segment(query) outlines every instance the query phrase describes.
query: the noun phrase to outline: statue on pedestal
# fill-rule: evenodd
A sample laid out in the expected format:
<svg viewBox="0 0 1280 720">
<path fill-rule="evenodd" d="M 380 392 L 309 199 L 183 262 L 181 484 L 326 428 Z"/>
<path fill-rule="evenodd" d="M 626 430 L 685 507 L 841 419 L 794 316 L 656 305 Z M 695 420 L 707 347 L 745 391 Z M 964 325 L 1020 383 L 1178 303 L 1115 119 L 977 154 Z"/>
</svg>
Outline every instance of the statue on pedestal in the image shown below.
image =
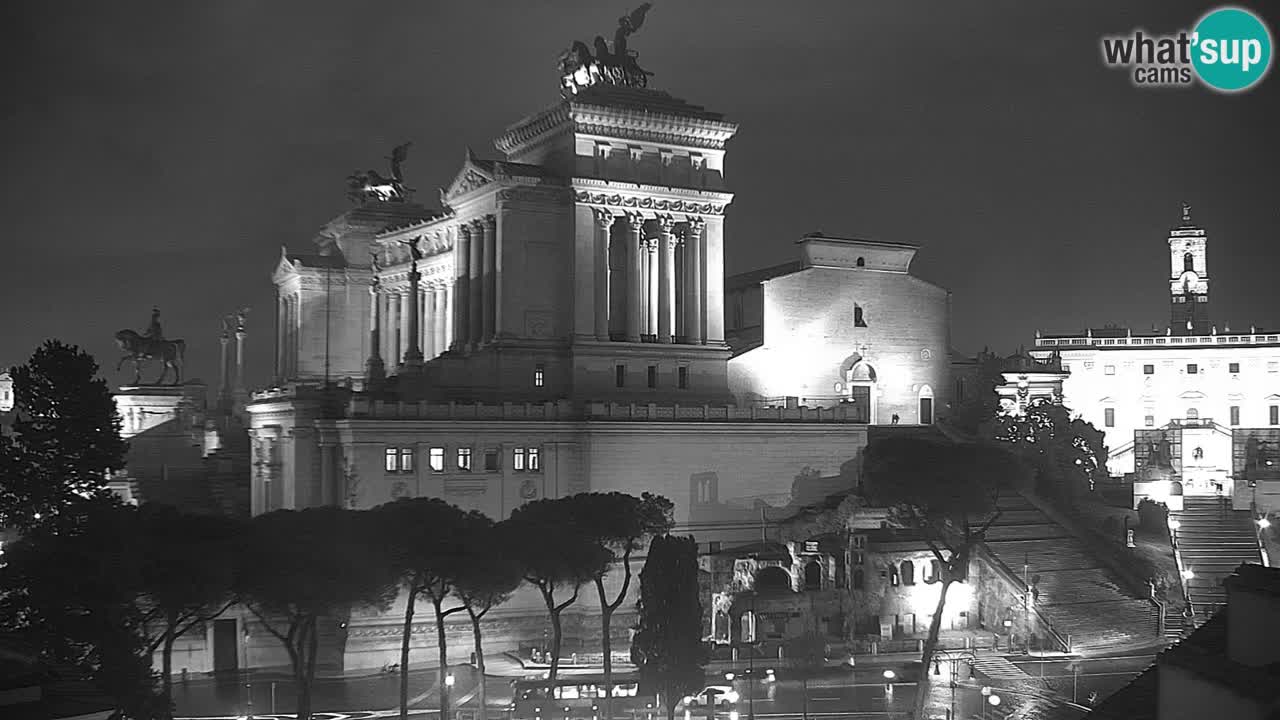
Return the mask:
<svg viewBox="0 0 1280 720">
<path fill-rule="evenodd" d="M 408 149 L 412 143 L 405 143 L 394 148 L 388 159 L 390 163 L 391 177 L 384 177 L 373 168 L 363 173 L 355 172 L 348 177 L 348 198 L 359 205 L 370 201 L 393 202 L 402 202 L 407 200 L 411 191 L 404 185 L 401 165 L 407 158 Z"/>
<path fill-rule="evenodd" d="M 612 51 L 603 36 L 596 36 L 593 43 L 595 54 L 583 41 L 576 41 L 561 55 L 559 63 L 562 80 L 562 95 L 570 97 L 585 88 L 598 84 L 643 88 L 647 86 L 648 77 L 653 74 L 638 65 L 636 52 L 628 48 L 628 37 L 640 29 L 652 4 L 646 2 L 630 13 L 620 18 Z"/>
<path fill-rule="evenodd" d="M 132 360 L 134 364 L 134 385 L 141 384 L 141 368 L 143 363 L 158 358 L 162 364 L 162 373 L 154 384 L 163 385 L 171 369 L 175 373 L 171 384 L 178 385 L 181 381 L 181 371 L 185 346 L 184 340 L 168 340 L 164 338 L 158 308 L 153 308 L 149 326 L 143 334 L 130 329 L 120 330 L 114 336 L 123 354 L 117 365 L 118 372 L 126 361 Z"/>
</svg>

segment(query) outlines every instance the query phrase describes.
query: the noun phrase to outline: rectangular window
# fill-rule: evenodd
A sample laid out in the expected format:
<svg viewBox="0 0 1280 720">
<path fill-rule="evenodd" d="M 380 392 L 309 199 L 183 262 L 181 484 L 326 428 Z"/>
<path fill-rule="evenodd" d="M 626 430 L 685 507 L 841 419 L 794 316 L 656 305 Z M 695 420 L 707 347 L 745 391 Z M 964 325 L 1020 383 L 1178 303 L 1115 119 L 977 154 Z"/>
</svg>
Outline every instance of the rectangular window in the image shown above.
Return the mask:
<svg viewBox="0 0 1280 720">
<path fill-rule="evenodd" d="M 1147 427 L 1154 427 L 1155 424 L 1153 415 L 1146 415 L 1144 418 L 1144 425 Z"/>
<path fill-rule="evenodd" d="M 1280 425 L 1280 406 L 1272 405 L 1269 408 L 1269 424 L 1273 426 Z"/>
<path fill-rule="evenodd" d="M 1115 365 L 1105 365 L 1104 368 L 1104 373 L 1107 375 L 1115 375 Z"/>
<path fill-rule="evenodd" d="M 457 451 L 457 469 L 464 471 L 470 471 L 472 468 L 472 448 L 459 448 Z"/>
<path fill-rule="evenodd" d="M 677 370 L 678 389 L 688 389 L 688 366 L 680 366 Z"/>
<path fill-rule="evenodd" d="M 1238 426 L 1240 423 L 1240 410 L 1239 406 L 1230 406 L 1229 410 L 1230 426 Z"/>
<path fill-rule="evenodd" d="M 1115 427 L 1115 412 L 1114 408 L 1104 408 L 1104 427 Z"/>
<path fill-rule="evenodd" d="M 399 460 L 400 458 L 399 469 L 402 472 L 413 472 L 413 462 L 414 454 L 412 448 L 401 448 L 399 452 Z"/>
<path fill-rule="evenodd" d="M 1229 363 L 1229 372 L 1234 374 L 1240 372 L 1240 366 L 1238 362 Z"/>
<path fill-rule="evenodd" d="M 1143 367 L 1143 373 L 1146 375 L 1151 375 L 1155 373 L 1154 365 L 1150 364 L 1145 364 Z"/>
<path fill-rule="evenodd" d="M 1197 364 L 1191 363 L 1186 365 L 1186 370 L 1187 374 L 1198 374 L 1198 368 Z"/>
<path fill-rule="evenodd" d="M 620 388 L 625 387 L 626 377 L 626 366 L 622 364 L 617 364 L 615 367 L 615 381 L 616 387 Z"/>
<path fill-rule="evenodd" d="M 398 468 L 398 450 L 395 448 L 387 448 L 385 451 L 385 461 L 384 468 L 386 472 L 396 472 Z"/>
<path fill-rule="evenodd" d="M 500 450 L 494 450 L 486 450 L 484 458 L 484 468 L 486 472 L 493 472 L 499 469 Z"/>
<path fill-rule="evenodd" d="M 540 453 L 540 447 L 529 447 L 527 450 L 527 467 L 529 472 L 541 472 Z"/>
<path fill-rule="evenodd" d="M 648 388 L 653 389 L 657 387 L 657 366 L 653 365 L 649 365 L 647 368 L 647 384 Z"/>
<path fill-rule="evenodd" d="M 525 470 L 526 452 L 525 448 L 521 447 L 513 448 L 513 471 L 522 472 Z"/>
<path fill-rule="evenodd" d="M 545 378 L 544 377 L 544 366 L 540 364 L 535 366 L 534 371 L 534 387 L 544 387 Z"/>
<path fill-rule="evenodd" d="M 445 448 L 441 447 L 432 447 L 429 451 L 429 465 L 432 472 L 440 473 L 444 471 L 445 463 Z"/>
<path fill-rule="evenodd" d="M 1267 370 L 1270 374 L 1279 371 L 1280 371 L 1280 362 L 1274 361 L 1267 361 Z"/>
</svg>

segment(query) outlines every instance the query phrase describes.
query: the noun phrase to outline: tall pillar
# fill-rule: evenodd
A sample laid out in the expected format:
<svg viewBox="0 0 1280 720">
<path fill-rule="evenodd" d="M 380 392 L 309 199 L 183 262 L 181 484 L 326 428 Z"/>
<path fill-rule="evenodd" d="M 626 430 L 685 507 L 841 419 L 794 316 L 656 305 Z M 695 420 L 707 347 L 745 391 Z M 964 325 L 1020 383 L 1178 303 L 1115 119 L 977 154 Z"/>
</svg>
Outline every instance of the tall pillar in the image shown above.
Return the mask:
<svg viewBox="0 0 1280 720">
<path fill-rule="evenodd" d="M 443 288 L 443 310 L 442 314 L 443 340 L 440 346 L 443 351 L 454 347 L 455 339 L 455 287 L 450 283 Z"/>
<path fill-rule="evenodd" d="M 659 288 L 658 259 L 659 238 L 649 238 L 645 244 L 647 256 L 646 267 L 647 298 L 646 307 L 646 334 L 655 339 L 658 334 L 659 299 L 660 295 Z"/>
<path fill-rule="evenodd" d="M 417 267 L 417 259 L 411 256 L 411 261 L 408 292 L 404 304 L 406 321 L 402 325 L 405 341 L 405 351 L 403 359 L 404 366 L 411 369 L 421 368 L 423 357 L 419 344 L 421 335 L 420 324 L 419 291 L 421 275 Z"/>
<path fill-rule="evenodd" d="M 484 230 L 483 223 L 477 220 L 472 222 L 469 265 L 468 324 L 467 334 L 469 342 L 473 347 L 479 345 L 482 340 L 483 326 L 482 320 L 483 306 L 483 270 Z"/>
<path fill-rule="evenodd" d="M 723 345 L 725 337 L 724 332 L 725 319 L 724 314 L 723 218 L 715 217 L 707 220 L 703 235 L 703 254 L 705 307 L 703 313 L 706 325 L 706 345 Z"/>
<path fill-rule="evenodd" d="M 245 340 L 247 335 L 246 320 L 247 309 L 238 312 L 236 316 L 235 338 L 236 342 L 235 357 L 235 370 L 233 378 L 232 395 L 237 406 L 237 410 L 243 410 L 243 406 L 248 397 L 244 382 L 244 358 Z"/>
<path fill-rule="evenodd" d="M 631 214 L 626 216 L 628 293 L 626 333 L 628 342 L 640 342 L 642 310 L 645 299 L 642 270 L 642 253 L 640 237 L 644 221 L 639 215 Z"/>
<path fill-rule="evenodd" d="M 435 297 L 436 291 L 434 285 L 422 289 L 421 326 L 422 349 L 425 361 L 437 355 L 435 347 L 435 333 L 434 328 L 436 320 L 435 309 Z"/>
<path fill-rule="evenodd" d="M 287 325 L 285 300 L 277 288 L 277 303 L 276 336 L 275 348 L 276 352 L 275 379 L 277 384 L 281 383 L 284 375 L 284 366 L 285 348 L 284 335 Z"/>
<path fill-rule="evenodd" d="M 454 310 L 453 317 L 453 345 L 461 350 L 471 341 L 468 335 L 469 321 L 469 312 L 468 308 L 470 293 L 472 231 L 470 225 L 462 224 L 457 231 L 457 240 L 454 253 L 457 278 L 452 296 Z"/>
<path fill-rule="evenodd" d="M 371 300 L 370 339 L 370 355 L 366 363 L 366 381 L 368 385 L 376 385 L 385 379 L 385 368 L 382 357 L 381 348 L 381 300 L 379 281 L 375 271 L 370 287 Z"/>
<path fill-rule="evenodd" d="M 596 208 L 594 212 L 596 235 L 594 247 L 594 296 L 595 314 L 594 330 L 597 341 L 609 341 L 610 311 L 609 263 L 610 231 L 615 219 L 611 211 Z"/>
<path fill-rule="evenodd" d="M 433 297 L 433 307 L 432 311 L 433 319 L 432 329 L 434 354 L 437 356 L 447 349 L 446 338 L 447 326 L 446 287 L 437 285 Z"/>
<path fill-rule="evenodd" d="M 496 274 L 497 270 L 496 251 L 496 218 L 492 215 L 487 215 L 480 221 L 483 237 L 482 318 L 482 341 L 486 343 L 493 341 L 495 331 L 496 307 Z"/>
<path fill-rule="evenodd" d="M 701 344 L 705 342 L 705 320 L 703 312 L 705 307 L 704 288 L 704 276 L 702 243 L 705 224 L 700 217 L 689 218 L 685 240 L 685 262 L 690 291 L 685 302 L 687 343 L 692 344 Z"/>
<path fill-rule="evenodd" d="M 409 350 L 411 339 L 409 332 L 411 319 L 411 294 L 406 288 L 398 291 L 399 305 L 396 324 L 398 343 L 396 356 L 398 364 L 403 364 Z"/>
<path fill-rule="evenodd" d="M 658 325 L 657 329 L 658 341 L 662 343 L 671 343 L 674 330 L 675 294 L 675 238 L 673 234 L 674 221 L 670 216 L 659 218 L 660 235 L 657 240 L 659 257 L 658 258 Z"/>
<path fill-rule="evenodd" d="M 224 411 L 226 404 L 226 399 L 228 395 L 227 371 L 228 365 L 228 351 L 229 337 L 228 318 L 223 318 L 223 328 L 220 337 L 221 355 L 219 386 L 217 397 L 218 409 Z"/>
<path fill-rule="evenodd" d="M 398 291 L 390 290 L 388 296 L 387 328 L 388 336 L 388 358 L 393 368 L 400 356 L 399 328 L 401 303 Z"/>
</svg>

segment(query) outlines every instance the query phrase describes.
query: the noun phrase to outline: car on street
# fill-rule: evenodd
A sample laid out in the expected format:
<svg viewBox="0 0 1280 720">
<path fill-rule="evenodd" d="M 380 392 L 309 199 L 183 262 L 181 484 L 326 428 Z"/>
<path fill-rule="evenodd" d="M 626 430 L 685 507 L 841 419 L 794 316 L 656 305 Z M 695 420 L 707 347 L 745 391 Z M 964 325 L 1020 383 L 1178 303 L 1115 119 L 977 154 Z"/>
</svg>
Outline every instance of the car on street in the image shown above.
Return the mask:
<svg viewBox="0 0 1280 720">
<path fill-rule="evenodd" d="M 707 685 L 700 693 L 687 696 L 682 701 L 683 707 L 696 707 L 706 705 L 709 698 L 712 703 L 721 707 L 728 707 L 739 701 L 740 696 L 738 692 L 728 685 Z"/>
</svg>

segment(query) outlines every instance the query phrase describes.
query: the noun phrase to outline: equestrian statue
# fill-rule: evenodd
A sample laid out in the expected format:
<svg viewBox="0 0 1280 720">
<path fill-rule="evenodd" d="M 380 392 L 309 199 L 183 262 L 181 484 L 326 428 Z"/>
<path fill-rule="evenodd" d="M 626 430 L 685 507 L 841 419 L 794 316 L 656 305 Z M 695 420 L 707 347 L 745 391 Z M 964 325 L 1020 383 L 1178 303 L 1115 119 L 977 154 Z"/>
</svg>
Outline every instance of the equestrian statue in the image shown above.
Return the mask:
<svg viewBox="0 0 1280 720">
<path fill-rule="evenodd" d="M 123 354 L 117 365 L 117 373 L 126 361 L 132 360 L 134 364 L 134 385 L 141 385 L 141 371 L 143 363 L 157 358 L 162 364 L 162 373 L 154 384 L 163 386 L 171 368 L 174 374 L 172 385 L 180 384 L 185 346 L 185 340 L 168 340 L 164 338 L 158 308 L 153 308 L 150 323 L 147 330 L 143 334 L 130 329 L 119 330 L 114 336 Z"/>
<path fill-rule="evenodd" d="M 347 179 L 348 188 L 347 195 L 352 202 L 362 205 L 369 201 L 392 202 L 407 201 L 412 190 L 405 186 L 402 170 L 402 165 L 406 160 L 411 143 L 406 143 L 395 147 L 389 157 L 391 176 L 387 177 L 381 175 L 378 171 L 371 169 L 363 173 L 353 172 Z"/>
</svg>

